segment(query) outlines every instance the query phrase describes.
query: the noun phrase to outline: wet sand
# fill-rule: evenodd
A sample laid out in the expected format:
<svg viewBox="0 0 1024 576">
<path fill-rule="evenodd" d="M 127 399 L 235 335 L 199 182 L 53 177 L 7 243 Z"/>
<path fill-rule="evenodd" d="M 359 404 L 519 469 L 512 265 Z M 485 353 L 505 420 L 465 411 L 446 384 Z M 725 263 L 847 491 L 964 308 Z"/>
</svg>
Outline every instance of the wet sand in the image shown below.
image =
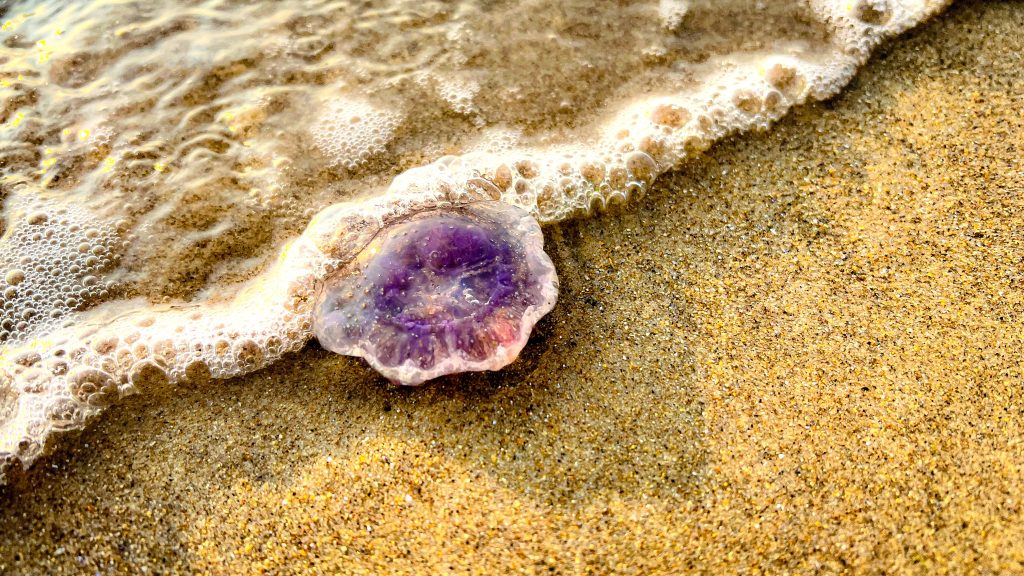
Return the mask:
<svg viewBox="0 0 1024 576">
<path fill-rule="evenodd" d="M 747 135 L 717 145 L 703 158 L 661 180 L 649 197 L 599 216 L 545 230 L 564 289 L 555 311 L 542 322 L 523 358 L 503 373 L 456 377 L 418 389 L 394 389 L 359 361 L 330 355 L 314 345 L 251 377 L 131 399 L 0 493 L 0 574 L 148 573 L 594 573 L 766 572 L 955 573 L 1024 571 L 1024 385 L 1020 368 L 1024 311 L 1024 2 L 967 2 L 880 51 L 845 93 L 828 103 L 802 108 L 765 134 Z"/>
</svg>

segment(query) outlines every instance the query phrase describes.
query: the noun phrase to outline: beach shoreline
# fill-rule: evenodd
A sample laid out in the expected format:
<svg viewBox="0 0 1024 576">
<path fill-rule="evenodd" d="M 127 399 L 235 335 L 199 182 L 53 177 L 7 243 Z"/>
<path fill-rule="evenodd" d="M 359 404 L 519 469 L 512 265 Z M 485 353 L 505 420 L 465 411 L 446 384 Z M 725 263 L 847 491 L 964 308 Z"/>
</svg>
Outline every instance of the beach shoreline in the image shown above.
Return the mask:
<svg viewBox="0 0 1024 576">
<path fill-rule="evenodd" d="M 658 182 L 647 197 L 595 216 L 545 228 L 546 244 L 561 278 L 562 294 L 518 361 L 502 372 L 464 375 L 412 389 L 391 388 L 360 361 L 331 355 L 314 344 L 251 376 L 127 400 L 0 491 L 0 573 L 460 573 L 901 572 L 1011 572 L 1024 570 L 1024 510 L 1016 495 L 1024 484 L 1020 356 L 1024 311 L 1020 224 L 1024 219 L 1024 82 L 1023 2 L 965 2 L 880 49 L 847 89 L 831 101 L 800 107 L 767 132 L 734 136 Z"/>
</svg>

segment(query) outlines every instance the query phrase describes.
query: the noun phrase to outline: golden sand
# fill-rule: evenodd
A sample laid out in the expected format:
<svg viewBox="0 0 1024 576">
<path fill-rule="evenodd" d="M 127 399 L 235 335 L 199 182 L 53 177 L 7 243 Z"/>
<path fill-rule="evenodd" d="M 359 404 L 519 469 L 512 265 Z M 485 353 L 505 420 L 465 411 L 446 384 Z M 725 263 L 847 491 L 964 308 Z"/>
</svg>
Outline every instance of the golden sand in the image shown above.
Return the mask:
<svg viewBox="0 0 1024 576">
<path fill-rule="evenodd" d="M 555 311 L 541 323 L 523 358 L 503 373 L 457 377 L 418 389 L 392 389 L 360 362 L 311 347 L 260 373 L 236 381 L 208 383 L 172 396 L 139 398 L 109 414 L 0 494 L 0 574 L 143 573 L 559 573 L 910 572 L 915 573 L 1024 572 L 1024 385 L 1020 371 L 1024 303 L 1024 2 L 967 2 L 878 54 L 849 89 L 834 101 L 800 110 L 769 132 L 727 141 L 685 169 L 662 179 L 649 197 L 608 214 L 547 229 L 549 250 L 560 272 L 564 292 Z"/>
</svg>

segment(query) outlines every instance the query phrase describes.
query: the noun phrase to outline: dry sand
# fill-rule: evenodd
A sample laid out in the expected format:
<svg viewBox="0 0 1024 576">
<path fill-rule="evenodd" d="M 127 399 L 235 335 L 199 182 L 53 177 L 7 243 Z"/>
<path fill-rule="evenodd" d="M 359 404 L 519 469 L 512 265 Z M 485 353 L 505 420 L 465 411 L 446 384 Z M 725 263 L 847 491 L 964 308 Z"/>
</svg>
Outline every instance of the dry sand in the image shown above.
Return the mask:
<svg viewBox="0 0 1024 576">
<path fill-rule="evenodd" d="M 904 572 L 921 573 L 1024 572 L 1024 386 L 1020 367 L 1024 312 L 1024 2 L 967 2 L 878 54 L 849 89 L 830 103 L 802 108 L 768 133 L 727 141 L 685 169 L 662 179 L 650 197 L 604 215 L 546 230 L 565 291 L 520 361 L 504 373 L 458 377 L 419 389 L 393 389 L 358 361 L 330 355 L 314 345 L 253 376 L 135 400 L 112 412 L 0 494 L 0 572 L 13 574 L 154 573 L 563 573 Z"/>
</svg>

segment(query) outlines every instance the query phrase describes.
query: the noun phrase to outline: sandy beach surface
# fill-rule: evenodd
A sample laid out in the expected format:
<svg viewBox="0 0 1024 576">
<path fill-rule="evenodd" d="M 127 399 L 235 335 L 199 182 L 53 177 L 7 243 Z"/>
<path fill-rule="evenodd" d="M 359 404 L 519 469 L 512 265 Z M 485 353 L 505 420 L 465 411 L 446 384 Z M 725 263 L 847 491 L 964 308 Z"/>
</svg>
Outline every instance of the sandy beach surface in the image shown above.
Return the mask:
<svg viewBox="0 0 1024 576">
<path fill-rule="evenodd" d="M 227 382 L 208 382 L 130 401 L 109 413 L 0 493 L 0 574 L 520 573 L 569 574 L 788 573 L 1023 573 L 1024 569 L 1024 387 L 1021 371 L 1024 293 L 1024 2 L 959 2 L 948 13 L 882 49 L 845 92 L 831 101 L 798 110 L 767 133 L 744 135 L 717 145 L 703 158 L 661 179 L 648 197 L 602 215 L 544 230 L 564 288 L 555 311 L 542 322 L 522 358 L 503 373 L 460 376 L 415 389 L 392 388 L 360 361 L 329 354 L 314 344 L 259 374 Z"/>
</svg>

